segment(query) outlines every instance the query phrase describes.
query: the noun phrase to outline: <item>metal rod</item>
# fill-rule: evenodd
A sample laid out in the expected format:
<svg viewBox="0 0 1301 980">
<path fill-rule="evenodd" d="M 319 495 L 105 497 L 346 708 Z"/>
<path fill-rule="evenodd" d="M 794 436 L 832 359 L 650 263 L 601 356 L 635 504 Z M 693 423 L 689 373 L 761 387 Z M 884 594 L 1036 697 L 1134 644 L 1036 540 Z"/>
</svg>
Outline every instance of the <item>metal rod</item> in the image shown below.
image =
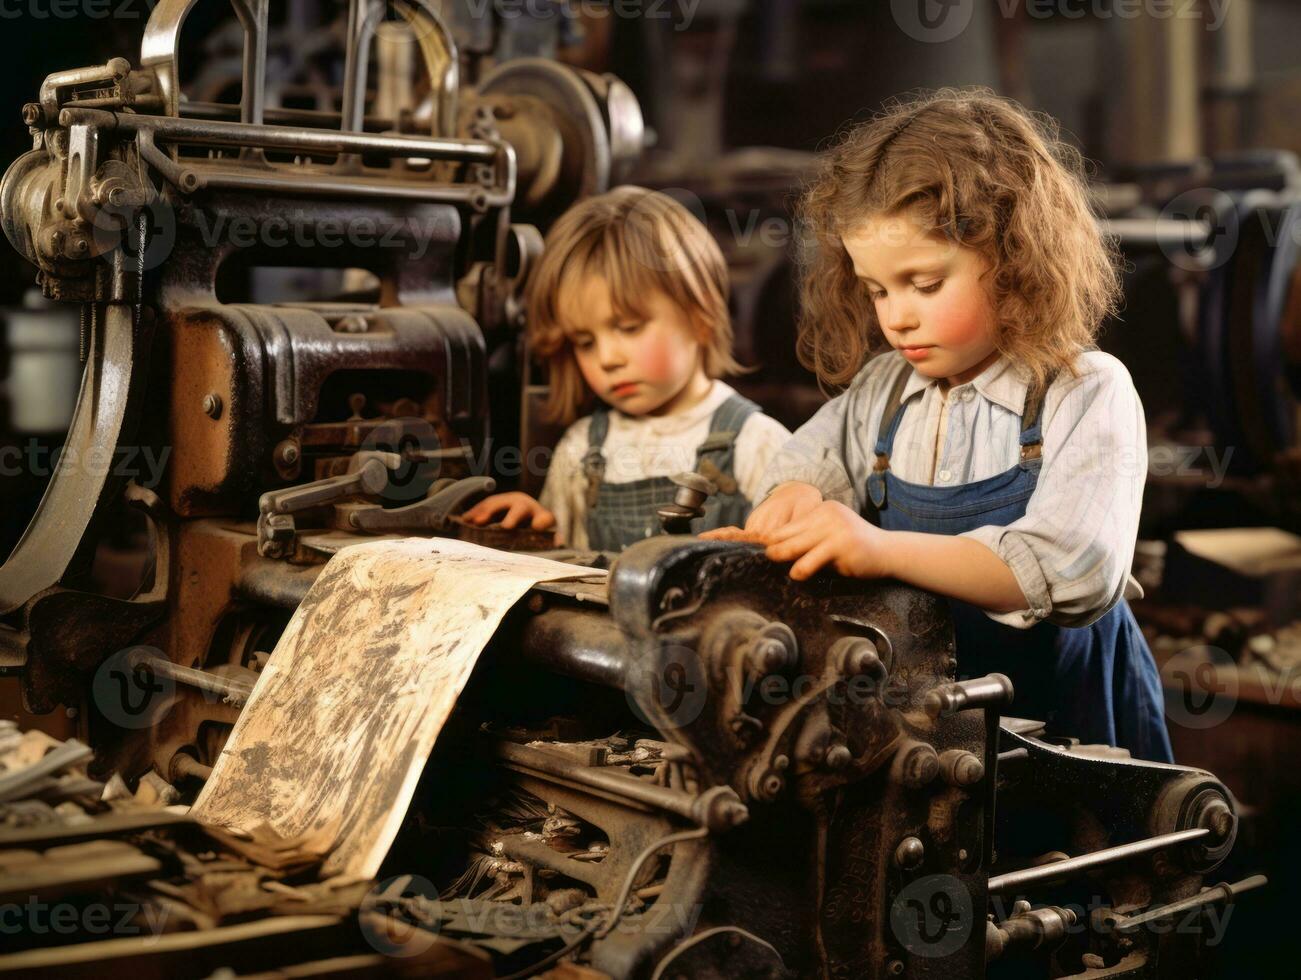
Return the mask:
<svg viewBox="0 0 1301 980">
<path fill-rule="evenodd" d="M 603 790 L 695 820 L 697 796 L 648 783 L 626 774 L 596 769 L 560 759 L 544 750 L 509 742 L 499 742 L 498 755 L 508 762 L 540 773 L 558 776 L 571 781 Z"/>
<path fill-rule="evenodd" d="M 252 685 L 242 681 L 229 679 L 201 670 L 183 666 L 144 650 L 139 650 L 131 658 L 131 665 L 145 664 L 159 676 L 211 693 L 220 695 L 237 705 L 246 703 L 252 692 Z"/>
<path fill-rule="evenodd" d="M 263 112 L 265 123 L 326 129 L 339 127 L 342 115 L 336 111 L 293 108 L 267 107 Z M 182 118 L 219 121 L 237 121 L 241 107 L 237 104 L 196 101 L 186 101 L 180 107 Z M 367 132 L 397 129 L 399 124 L 397 120 L 383 116 L 367 115 L 363 121 Z M 91 107 L 78 102 L 75 107 Z"/>
<path fill-rule="evenodd" d="M 1148 911 L 1138 916 L 1123 918 L 1114 925 L 1114 931 L 1121 933 L 1134 931 L 1151 922 L 1171 917 L 1192 909 L 1211 904 L 1230 903 L 1240 894 L 1263 886 L 1269 882 L 1264 875 L 1255 875 L 1232 884 L 1223 882 L 1188 898 Z"/>
<path fill-rule="evenodd" d="M 557 607 L 528 617 L 522 628 L 519 650 L 525 659 L 570 677 L 617 690 L 622 689 L 630 660 L 633 656 L 633 647 L 611 618 L 602 611 Z"/>
<path fill-rule="evenodd" d="M 990 895 L 1048 882 L 1166 848 L 1194 841 L 1209 835 L 1211 831 L 1205 828 L 1192 828 L 1108 848 L 1038 867 L 1024 869 L 990 878 L 987 887 Z"/>
<path fill-rule="evenodd" d="M 479 198 L 484 207 L 501 207 L 512 202 L 513 192 L 506 190 L 494 190 L 475 185 L 459 185 L 409 181 L 403 182 L 386 179 L 351 176 L 300 176 L 289 173 L 282 174 L 259 172 L 238 173 L 230 171 L 203 172 L 205 168 L 200 166 L 191 171 L 198 177 L 197 188 L 268 191 L 281 191 L 287 193 L 304 193 L 353 198 L 371 198 L 375 197 L 470 204 Z"/>
<path fill-rule="evenodd" d="M 59 114 L 59 125 L 66 127 L 82 124 L 135 133 L 149 129 L 160 142 L 182 142 L 200 145 L 245 147 L 255 145 L 273 149 L 296 150 L 306 153 L 335 154 L 345 153 L 380 154 L 403 157 L 429 157 L 487 163 L 495 162 L 499 152 L 498 145 L 490 141 L 352 132 L 282 126 L 245 124 L 225 121 L 111 112 L 93 109 L 65 108 Z"/>
</svg>

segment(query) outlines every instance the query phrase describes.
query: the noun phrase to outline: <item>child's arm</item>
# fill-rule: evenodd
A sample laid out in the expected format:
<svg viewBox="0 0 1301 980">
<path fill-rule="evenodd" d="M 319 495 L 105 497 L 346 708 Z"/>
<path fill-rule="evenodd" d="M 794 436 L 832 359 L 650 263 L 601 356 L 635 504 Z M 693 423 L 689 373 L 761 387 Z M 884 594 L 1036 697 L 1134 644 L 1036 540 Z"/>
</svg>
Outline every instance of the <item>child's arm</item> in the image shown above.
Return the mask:
<svg viewBox="0 0 1301 980">
<path fill-rule="evenodd" d="M 1024 629 L 1045 618 L 1063 626 L 1087 626 L 1114 605 L 1124 593 L 1135 542 L 1147 462 L 1143 411 L 1127 371 L 1115 358 L 1096 351 L 1082 356 L 1080 376 L 1054 385 L 1044 406 L 1043 460 L 1039 479 L 1024 516 L 1005 527 L 988 525 L 954 536 L 882 531 L 848 508 L 829 500 L 803 518 L 762 538 L 772 559 L 795 562 L 791 575 L 800 579 L 829 564 L 845 575 L 868 577 L 889 576 L 978 605 L 997 621 Z"/>
<path fill-rule="evenodd" d="M 985 545 L 967 538 L 935 534 L 884 530 L 873 525 L 849 508 L 835 501 L 825 501 L 797 520 L 763 537 L 769 559 L 795 562 L 789 575 L 796 580 L 806 579 L 828 564 L 842 575 L 867 578 L 892 577 L 924 589 L 955 598 L 998 613 L 1026 608 L 1026 599 L 1011 569 Z"/>
</svg>

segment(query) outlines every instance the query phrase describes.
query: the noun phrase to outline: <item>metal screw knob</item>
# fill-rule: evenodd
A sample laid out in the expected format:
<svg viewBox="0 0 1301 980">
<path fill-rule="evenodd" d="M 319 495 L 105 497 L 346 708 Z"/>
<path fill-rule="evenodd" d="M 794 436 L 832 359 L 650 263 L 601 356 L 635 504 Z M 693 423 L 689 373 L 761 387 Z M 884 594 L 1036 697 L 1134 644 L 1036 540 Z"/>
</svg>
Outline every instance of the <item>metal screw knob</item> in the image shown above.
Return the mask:
<svg viewBox="0 0 1301 980">
<path fill-rule="evenodd" d="M 898 846 L 894 854 L 894 861 L 897 866 L 905 870 L 911 870 L 921 866 L 925 856 L 925 849 L 922 841 L 913 835 L 903 839 Z"/>
</svg>

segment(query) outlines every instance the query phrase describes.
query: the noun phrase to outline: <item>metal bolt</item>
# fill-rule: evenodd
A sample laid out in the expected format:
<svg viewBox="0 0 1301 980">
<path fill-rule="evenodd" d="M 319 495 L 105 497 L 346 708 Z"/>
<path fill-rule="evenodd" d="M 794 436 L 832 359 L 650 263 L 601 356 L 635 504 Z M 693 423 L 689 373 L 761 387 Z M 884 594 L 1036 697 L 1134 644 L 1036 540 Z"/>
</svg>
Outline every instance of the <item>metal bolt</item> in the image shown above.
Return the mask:
<svg viewBox="0 0 1301 980">
<path fill-rule="evenodd" d="M 898 783 L 911 788 L 918 788 L 931 782 L 938 776 L 940 768 L 938 756 L 933 747 L 928 744 L 915 742 L 900 749 L 893 770 L 893 777 Z"/>
<path fill-rule="evenodd" d="M 972 753 L 964 750 L 950 749 L 941 754 L 940 761 L 945 780 L 952 785 L 965 787 L 979 783 L 983 778 L 985 770 L 982 761 Z"/>
<path fill-rule="evenodd" d="M 788 756 L 782 754 L 774 757 L 772 761 L 772 767 L 776 770 L 783 771 L 789 768 L 790 761 Z"/>
<path fill-rule="evenodd" d="M 831 650 L 831 656 L 837 660 L 841 672 L 850 677 L 870 676 L 882 681 L 887 675 L 888 670 L 880 657 L 876 646 L 871 640 L 864 637 L 845 637 L 835 642 Z"/>
<path fill-rule="evenodd" d="M 900 976 L 904 971 L 905 967 L 902 961 L 896 959 L 889 962 L 886 969 L 889 976 Z"/>
<path fill-rule="evenodd" d="M 829 747 L 826 751 L 823 761 L 826 768 L 837 771 L 845 768 L 851 763 L 853 758 L 851 750 L 841 742 Z"/>
<path fill-rule="evenodd" d="M 293 439 L 287 439 L 278 444 L 275 450 L 274 459 L 277 466 L 292 467 L 298 462 L 300 454 L 299 446 Z"/>
<path fill-rule="evenodd" d="M 219 394 L 213 393 L 207 393 L 203 399 L 203 410 L 206 415 L 214 420 L 220 417 L 223 406 L 223 402 Z"/>
<path fill-rule="evenodd" d="M 897 847 L 894 856 L 894 861 L 897 866 L 905 870 L 911 870 L 920 866 L 925 858 L 925 849 L 922 841 L 913 835 L 903 839 Z"/>
</svg>

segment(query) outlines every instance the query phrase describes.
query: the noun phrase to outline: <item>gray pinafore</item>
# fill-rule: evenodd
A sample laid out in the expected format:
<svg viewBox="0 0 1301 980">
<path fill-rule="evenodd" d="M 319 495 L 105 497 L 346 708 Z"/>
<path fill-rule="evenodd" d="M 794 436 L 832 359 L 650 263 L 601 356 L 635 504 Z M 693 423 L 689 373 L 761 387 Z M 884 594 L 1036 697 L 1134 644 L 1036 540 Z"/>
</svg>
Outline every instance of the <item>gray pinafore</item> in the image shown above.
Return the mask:
<svg viewBox="0 0 1301 980">
<path fill-rule="evenodd" d="M 589 433 L 589 446 L 583 462 L 587 485 L 587 529 L 590 549 L 604 551 L 618 551 L 626 546 L 659 533 L 661 529 L 657 509 L 672 502 L 677 488 L 669 477 L 653 477 L 622 483 L 604 483 L 605 459 L 602 451 L 609 429 L 609 410 L 603 407 L 592 413 Z M 707 477 L 719 487 L 706 503 L 704 516 L 693 521 L 691 527 L 693 533 L 731 525 L 742 526 L 750 511 L 751 503 L 740 491 L 733 473 L 736 438 L 749 416 L 761 409 L 754 403 L 734 393 L 713 413 L 709 433 L 696 450 L 696 471 Z"/>
</svg>

